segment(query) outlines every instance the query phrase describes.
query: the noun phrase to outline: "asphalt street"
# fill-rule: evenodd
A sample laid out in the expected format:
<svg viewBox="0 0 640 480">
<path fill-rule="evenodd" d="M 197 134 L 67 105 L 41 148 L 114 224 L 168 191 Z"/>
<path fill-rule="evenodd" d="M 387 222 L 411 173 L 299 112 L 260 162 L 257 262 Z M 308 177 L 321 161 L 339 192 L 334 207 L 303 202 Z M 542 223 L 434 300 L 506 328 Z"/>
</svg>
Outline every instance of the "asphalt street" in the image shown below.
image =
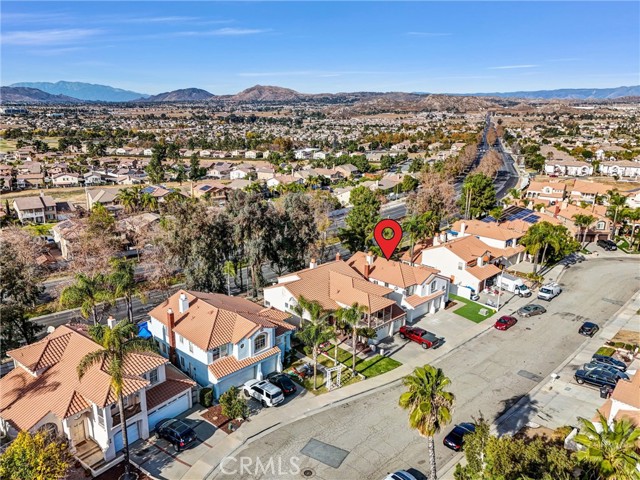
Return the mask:
<svg viewBox="0 0 640 480">
<path fill-rule="evenodd" d="M 492 422 L 547 377 L 586 340 L 576 332 L 582 322 L 588 320 L 603 324 L 636 292 L 640 275 L 640 258 L 619 253 L 608 253 L 568 267 L 560 280 L 564 292 L 550 303 L 532 300 L 532 303 L 542 303 L 548 310 L 547 314 L 522 320 L 508 331 L 498 331 L 491 328 L 435 362 L 452 381 L 451 390 L 457 395 L 453 423 L 469 421 L 481 413 Z M 375 393 L 281 427 L 277 430 L 260 438 L 234 454 L 236 458 L 246 457 L 255 464 L 258 458 L 264 464 L 272 458 L 287 464 L 294 458 L 302 470 L 310 470 L 312 478 L 331 480 L 381 479 L 394 470 L 412 468 L 425 473 L 428 469 L 426 441 L 407 426 L 407 412 L 397 407 L 398 397 L 405 389 L 397 383 Z M 347 451 L 347 456 L 338 468 L 329 466 L 300 453 L 312 438 Z M 457 454 L 441 445 L 443 438 L 453 424 L 436 437 L 437 462 L 441 467 Z M 294 478 L 285 471 L 276 476 L 256 471 L 249 479 Z M 241 477 L 218 472 L 214 478 L 224 479 Z M 416 345 L 407 345 L 415 348 L 415 356 L 426 355 Z M 508 308 L 501 313 L 508 314 L 513 310 Z M 599 392 L 594 389 L 593 394 L 597 399 Z"/>
</svg>

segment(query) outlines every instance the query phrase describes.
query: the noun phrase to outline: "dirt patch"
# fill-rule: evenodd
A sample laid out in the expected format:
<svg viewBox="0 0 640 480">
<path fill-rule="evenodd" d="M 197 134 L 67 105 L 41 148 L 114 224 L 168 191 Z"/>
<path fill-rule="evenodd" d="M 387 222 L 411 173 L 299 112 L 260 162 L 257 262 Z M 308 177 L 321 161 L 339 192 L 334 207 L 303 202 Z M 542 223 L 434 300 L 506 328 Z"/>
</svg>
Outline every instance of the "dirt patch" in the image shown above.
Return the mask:
<svg viewBox="0 0 640 480">
<path fill-rule="evenodd" d="M 622 342 L 627 344 L 631 344 L 640 345 L 640 332 L 633 331 L 627 330 L 620 330 L 611 340 L 611 342 Z"/>
<path fill-rule="evenodd" d="M 214 405 L 216 406 L 209 407 L 206 412 L 201 415 L 206 420 L 214 425 L 219 429 L 229 434 L 238 429 L 244 422 L 244 420 L 233 419 L 233 421 L 226 416 L 222 414 L 222 409 L 221 405 Z"/>
<path fill-rule="evenodd" d="M 449 310 L 453 308 L 458 305 L 458 302 L 454 301 L 449 301 L 449 303 L 445 306 L 445 310 Z"/>
<path fill-rule="evenodd" d="M 530 427 L 525 427 L 518 432 L 516 436 L 520 438 L 530 438 L 541 437 L 546 438 L 550 440 L 554 440 L 563 441 L 567 434 L 565 436 L 565 432 L 554 430 L 541 426 L 536 428 Z"/>
</svg>

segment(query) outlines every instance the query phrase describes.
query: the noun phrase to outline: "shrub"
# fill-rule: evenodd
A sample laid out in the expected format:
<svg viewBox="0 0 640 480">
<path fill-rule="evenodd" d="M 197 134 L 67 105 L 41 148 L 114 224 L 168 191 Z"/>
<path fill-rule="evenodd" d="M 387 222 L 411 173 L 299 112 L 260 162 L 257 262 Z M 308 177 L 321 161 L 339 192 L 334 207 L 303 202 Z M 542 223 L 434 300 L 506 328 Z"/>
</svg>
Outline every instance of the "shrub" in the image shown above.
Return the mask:
<svg viewBox="0 0 640 480">
<path fill-rule="evenodd" d="M 615 351 L 615 349 L 610 347 L 600 347 L 596 352 L 596 354 L 608 356 L 612 356 Z"/>
<path fill-rule="evenodd" d="M 248 415 L 248 406 L 246 400 L 240 396 L 240 391 L 237 387 L 233 386 L 220 397 L 220 404 L 222 407 L 222 414 L 232 419 L 237 418 L 246 418 Z"/>
<path fill-rule="evenodd" d="M 204 407 L 209 407 L 212 405 L 213 401 L 213 393 L 212 389 L 207 387 L 200 390 L 199 396 L 200 398 L 200 404 Z"/>
</svg>

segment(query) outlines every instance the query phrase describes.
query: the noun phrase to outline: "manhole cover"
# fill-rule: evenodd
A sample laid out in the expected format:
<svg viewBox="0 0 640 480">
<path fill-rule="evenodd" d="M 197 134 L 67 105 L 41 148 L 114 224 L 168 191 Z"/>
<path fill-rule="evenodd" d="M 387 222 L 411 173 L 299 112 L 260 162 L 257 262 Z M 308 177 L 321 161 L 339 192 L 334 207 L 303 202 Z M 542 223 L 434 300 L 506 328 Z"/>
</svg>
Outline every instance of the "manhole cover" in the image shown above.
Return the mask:
<svg viewBox="0 0 640 480">
<path fill-rule="evenodd" d="M 306 469 L 302 471 L 302 476 L 308 478 L 313 476 L 314 475 L 314 471 L 311 469 Z"/>
</svg>

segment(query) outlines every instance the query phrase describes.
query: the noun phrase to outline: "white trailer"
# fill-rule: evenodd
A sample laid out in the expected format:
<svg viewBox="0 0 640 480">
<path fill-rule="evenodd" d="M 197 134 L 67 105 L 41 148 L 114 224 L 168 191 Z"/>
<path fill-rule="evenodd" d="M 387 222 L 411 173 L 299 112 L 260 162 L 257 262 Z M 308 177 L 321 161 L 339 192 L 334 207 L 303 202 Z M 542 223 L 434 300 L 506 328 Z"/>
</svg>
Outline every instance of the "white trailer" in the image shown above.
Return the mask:
<svg viewBox="0 0 640 480">
<path fill-rule="evenodd" d="M 499 285 L 502 289 L 513 293 L 518 295 L 522 297 L 528 297 L 532 294 L 530 290 L 524 283 L 521 279 L 512 275 L 508 274 L 503 274 L 499 277 Z"/>
</svg>

